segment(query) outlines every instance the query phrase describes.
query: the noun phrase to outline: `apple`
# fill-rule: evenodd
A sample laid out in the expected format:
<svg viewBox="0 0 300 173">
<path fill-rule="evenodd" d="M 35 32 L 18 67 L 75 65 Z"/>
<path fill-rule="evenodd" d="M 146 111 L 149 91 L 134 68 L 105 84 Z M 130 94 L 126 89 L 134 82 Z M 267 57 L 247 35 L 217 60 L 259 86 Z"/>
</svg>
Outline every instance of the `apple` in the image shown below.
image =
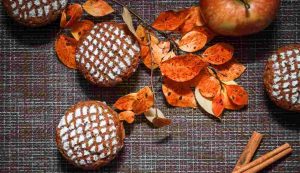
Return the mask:
<svg viewBox="0 0 300 173">
<path fill-rule="evenodd" d="M 273 21 L 276 16 L 278 10 L 280 5 L 280 0 L 200 0 L 200 7 L 202 12 L 202 16 L 210 29 L 217 33 L 221 35 L 230 36 L 241 36 L 253 34 L 263 30 Z"/>
</svg>

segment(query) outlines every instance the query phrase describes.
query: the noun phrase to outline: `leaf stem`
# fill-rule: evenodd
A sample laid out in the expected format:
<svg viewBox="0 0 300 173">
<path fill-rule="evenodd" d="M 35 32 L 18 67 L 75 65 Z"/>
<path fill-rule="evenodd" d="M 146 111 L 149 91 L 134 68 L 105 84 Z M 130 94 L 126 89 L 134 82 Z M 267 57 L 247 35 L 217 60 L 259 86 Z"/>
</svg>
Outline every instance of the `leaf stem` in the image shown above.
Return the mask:
<svg viewBox="0 0 300 173">
<path fill-rule="evenodd" d="M 151 89 L 153 93 L 154 102 L 154 106 L 153 106 L 156 110 L 156 118 L 158 115 L 157 116 L 156 100 L 156 94 L 154 88 L 153 75 L 154 77 L 154 71 L 153 67 L 154 63 L 154 58 L 151 46 L 151 36 L 149 32 L 149 31 L 146 32 L 147 36 L 148 40 L 147 38 L 148 42 L 147 45 L 149 48 L 151 59 L 151 65 L 150 80 Z"/>
<path fill-rule="evenodd" d="M 113 2 L 117 4 L 118 5 L 122 6 L 123 8 L 126 7 L 130 13 L 136 17 L 141 23 L 141 24 L 149 30 L 150 30 L 154 31 L 158 33 L 169 41 L 170 41 L 171 44 L 176 54 L 179 54 L 179 49 L 177 44 L 170 35 L 170 34 L 167 33 L 162 31 L 158 30 L 152 26 L 147 23 L 141 16 L 132 9 L 125 4 L 117 0 L 110 0 Z"/>
<path fill-rule="evenodd" d="M 246 9 L 246 10 L 250 9 L 250 4 L 244 0 L 240 0 L 244 5 Z"/>
</svg>

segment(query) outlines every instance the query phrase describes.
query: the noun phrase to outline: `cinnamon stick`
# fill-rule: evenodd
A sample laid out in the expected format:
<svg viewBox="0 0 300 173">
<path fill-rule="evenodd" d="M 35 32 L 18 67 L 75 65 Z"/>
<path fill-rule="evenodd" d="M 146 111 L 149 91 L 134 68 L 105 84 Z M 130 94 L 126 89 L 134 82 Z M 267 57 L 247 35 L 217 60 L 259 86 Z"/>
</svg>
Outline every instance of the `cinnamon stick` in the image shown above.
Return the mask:
<svg viewBox="0 0 300 173">
<path fill-rule="evenodd" d="M 258 171 L 263 169 L 276 161 L 287 155 L 292 152 L 291 146 L 287 143 L 285 143 L 285 144 L 279 147 L 272 151 L 267 153 L 253 161 L 241 167 L 237 170 L 232 173 L 246 173 L 244 172 L 253 173 L 258 172 Z"/>
<path fill-rule="evenodd" d="M 237 170 L 243 165 L 244 165 L 248 163 L 252 160 L 253 156 L 258 148 L 263 137 L 263 135 L 255 131 L 254 131 L 246 146 L 243 151 L 234 168 L 233 171 Z"/>
</svg>

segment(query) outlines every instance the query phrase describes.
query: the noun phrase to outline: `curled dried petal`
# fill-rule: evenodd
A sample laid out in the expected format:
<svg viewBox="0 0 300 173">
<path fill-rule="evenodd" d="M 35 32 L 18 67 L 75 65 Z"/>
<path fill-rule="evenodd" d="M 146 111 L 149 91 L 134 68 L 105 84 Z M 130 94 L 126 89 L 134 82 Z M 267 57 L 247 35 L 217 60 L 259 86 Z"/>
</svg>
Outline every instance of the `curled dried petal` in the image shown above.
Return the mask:
<svg viewBox="0 0 300 173">
<path fill-rule="evenodd" d="M 133 104 L 137 99 L 137 93 L 133 93 L 129 94 L 120 98 L 115 102 L 114 107 L 119 110 L 124 110 L 129 111 L 133 110 Z"/>
<path fill-rule="evenodd" d="M 119 114 L 119 120 L 124 121 L 125 121 L 130 124 L 134 122 L 135 118 L 135 113 L 131 111 L 124 111 L 120 113 Z"/>
<path fill-rule="evenodd" d="M 63 11 L 61 16 L 60 27 L 64 28 L 68 28 L 73 26 L 81 17 L 83 13 L 83 11 L 81 5 L 77 3 L 69 5 L 64 11 Z"/>
<path fill-rule="evenodd" d="M 105 16 L 109 14 L 114 12 L 114 10 L 106 1 L 102 0 L 88 0 L 82 5 L 84 10 L 89 14 L 95 17 L 100 17 Z"/>
<path fill-rule="evenodd" d="M 55 42 L 55 49 L 59 59 L 64 65 L 70 68 L 75 69 L 76 69 L 75 52 L 76 52 L 77 42 L 75 39 L 62 34 L 63 35 L 59 35 Z"/>
<path fill-rule="evenodd" d="M 79 40 L 81 36 L 91 29 L 93 28 L 94 24 L 92 21 L 88 20 L 83 20 L 78 22 L 72 26 L 71 31 L 71 32 L 73 36 L 76 40 Z"/>
</svg>

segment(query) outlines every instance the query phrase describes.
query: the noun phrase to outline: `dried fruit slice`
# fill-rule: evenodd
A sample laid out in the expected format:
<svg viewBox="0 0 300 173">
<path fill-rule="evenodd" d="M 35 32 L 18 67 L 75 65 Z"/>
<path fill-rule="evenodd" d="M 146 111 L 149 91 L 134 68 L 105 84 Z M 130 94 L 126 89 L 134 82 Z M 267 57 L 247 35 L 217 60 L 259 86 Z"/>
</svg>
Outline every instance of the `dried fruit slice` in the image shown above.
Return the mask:
<svg viewBox="0 0 300 173">
<path fill-rule="evenodd" d="M 186 17 L 185 21 L 180 28 L 180 32 L 184 34 L 190 31 L 196 26 L 202 26 L 204 25 L 204 21 L 201 17 L 201 14 L 200 7 L 196 6 L 194 6 L 186 10 L 187 12 L 188 13 Z"/>
<path fill-rule="evenodd" d="M 231 81 L 236 79 L 242 75 L 246 69 L 246 67 L 240 63 L 239 63 L 235 60 L 230 60 L 230 61 L 220 66 L 215 66 L 213 67 L 217 70 L 217 74 L 220 80 L 225 81 Z"/>
<path fill-rule="evenodd" d="M 102 0 L 88 0 L 82 5 L 84 10 L 89 14 L 95 17 L 101 17 L 109 14 L 114 12 L 114 10 L 106 1 Z"/>
<path fill-rule="evenodd" d="M 242 87 L 237 85 L 225 85 L 225 86 L 228 96 L 233 103 L 237 105 L 247 105 L 248 103 L 248 94 L 246 90 Z"/>
<path fill-rule="evenodd" d="M 120 113 L 119 114 L 119 120 L 124 121 L 125 121 L 130 124 L 134 122 L 135 118 L 135 113 L 131 111 L 124 111 Z"/>
<path fill-rule="evenodd" d="M 137 93 L 133 93 L 129 94 L 120 98 L 115 102 L 114 107 L 119 110 L 122 110 L 129 111 L 133 110 L 133 104 L 137 99 Z"/>
<path fill-rule="evenodd" d="M 166 11 L 159 14 L 159 15 L 152 25 L 155 29 L 163 31 L 174 31 L 180 27 L 184 22 L 185 20 L 186 14 L 178 12 L 172 11 Z"/>
<path fill-rule="evenodd" d="M 62 34 L 63 35 L 59 35 L 55 42 L 55 49 L 59 59 L 64 65 L 70 68 L 75 69 L 76 69 L 75 53 L 76 51 L 77 42 L 75 39 Z"/>
<path fill-rule="evenodd" d="M 203 56 L 204 60 L 214 65 L 220 65 L 225 63 L 232 59 L 234 51 L 234 49 L 230 44 L 224 43 L 218 43 L 214 45 L 205 50 L 205 51 L 202 56 Z"/>
<path fill-rule="evenodd" d="M 217 96 L 213 98 L 215 99 L 212 100 L 212 110 L 215 116 L 219 118 L 223 112 L 225 107 L 224 106 L 224 105 L 220 91 Z"/>
<path fill-rule="evenodd" d="M 74 26 L 72 26 L 71 31 L 72 34 L 75 39 L 78 40 L 80 39 L 81 35 L 85 34 L 87 31 L 91 30 L 94 25 L 95 24 L 91 21 L 89 20 L 84 20 L 80 21 L 74 24 Z"/>
<path fill-rule="evenodd" d="M 203 33 L 196 30 L 192 30 L 184 35 L 179 42 L 179 48 L 184 51 L 187 52 L 194 52 L 198 51 L 204 47 L 208 41 L 208 37 Z"/>
<path fill-rule="evenodd" d="M 204 97 L 211 98 L 215 97 L 217 94 L 221 89 L 221 85 L 217 78 L 211 75 L 207 69 L 207 68 L 201 71 L 199 75 L 199 81 L 197 86 L 196 87 Z"/>
<path fill-rule="evenodd" d="M 201 60 L 201 58 L 197 56 L 192 54 L 188 54 L 188 55 L 177 56 L 161 63 L 160 68 L 163 75 L 177 82 L 183 82 L 188 81 L 196 77 L 202 69 L 208 64 Z"/>
<path fill-rule="evenodd" d="M 73 26 L 81 17 L 83 13 L 83 11 L 81 5 L 77 3 L 69 5 L 64 11 L 63 11 L 61 16 L 60 27 L 65 28 L 67 28 Z"/>
<path fill-rule="evenodd" d="M 164 77 L 164 81 L 162 87 L 163 92 L 166 99 L 169 104 L 173 106 L 180 107 L 187 107 L 196 108 L 197 104 L 196 103 L 195 97 L 192 90 L 189 85 L 186 85 L 186 83 L 182 83 L 173 81 L 171 79 L 165 78 Z"/>
<path fill-rule="evenodd" d="M 137 92 L 137 99 L 133 104 L 133 112 L 134 112 L 138 115 L 139 115 L 147 111 L 153 106 L 154 102 L 154 97 L 152 92 L 150 88 L 147 86 Z"/>
</svg>

